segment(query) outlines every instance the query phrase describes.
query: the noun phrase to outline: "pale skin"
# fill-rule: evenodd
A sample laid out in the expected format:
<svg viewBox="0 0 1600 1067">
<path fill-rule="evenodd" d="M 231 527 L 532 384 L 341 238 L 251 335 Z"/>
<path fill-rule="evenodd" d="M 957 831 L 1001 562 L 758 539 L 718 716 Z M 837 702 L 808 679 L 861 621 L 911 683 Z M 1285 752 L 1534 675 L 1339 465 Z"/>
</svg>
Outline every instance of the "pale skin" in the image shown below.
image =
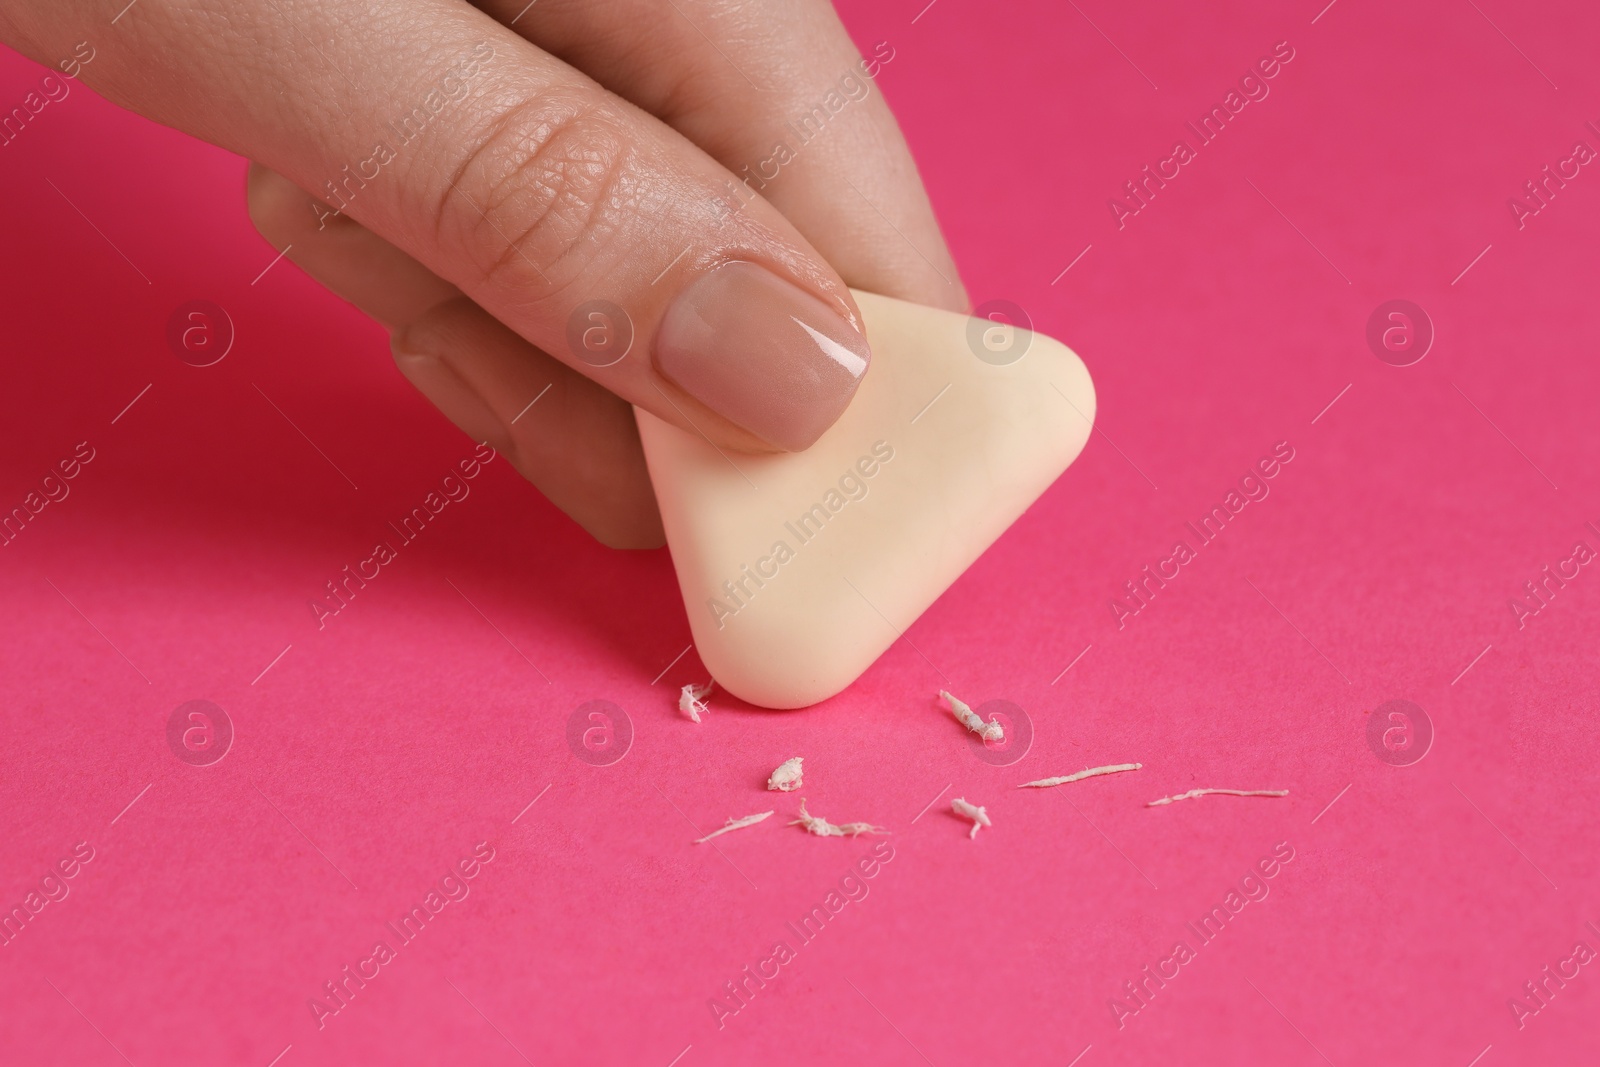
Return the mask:
<svg viewBox="0 0 1600 1067">
<path fill-rule="evenodd" d="M 124 11 L 126 0 L 0 0 L 0 40 L 54 70 L 84 40 L 95 48 L 79 79 L 119 105 L 250 158 L 248 211 L 263 237 L 321 283 L 388 328 L 399 370 L 459 428 L 500 451 L 545 495 L 605 545 L 658 547 L 664 535 L 629 405 L 636 405 L 730 450 L 771 450 L 765 441 L 706 407 L 657 373 L 647 351 L 671 299 L 699 276 L 731 260 L 755 262 L 814 295 L 859 328 L 850 286 L 961 312 L 969 305 L 911 156 L 879 86 L 859 77 L 861 57 L 826 0 L 383 0 L 141 0 Z M 627 309 L 641 354 L 600 369 L 572 356 L 565 337 L 574 309 L 599 293 Z M 326 185 L 372 155 L 387 126 L 442 84 L 454 97 L 335 214 Z M 763 184 L 741 180 L 769 161 L 789 119 L 806 112 L 849 72 L 871 87 Z M 460 65 L 487 45 L 492 59 L 463 79 Z M 517 415 L 539 394 L 536 417 Z"/>
</svg>

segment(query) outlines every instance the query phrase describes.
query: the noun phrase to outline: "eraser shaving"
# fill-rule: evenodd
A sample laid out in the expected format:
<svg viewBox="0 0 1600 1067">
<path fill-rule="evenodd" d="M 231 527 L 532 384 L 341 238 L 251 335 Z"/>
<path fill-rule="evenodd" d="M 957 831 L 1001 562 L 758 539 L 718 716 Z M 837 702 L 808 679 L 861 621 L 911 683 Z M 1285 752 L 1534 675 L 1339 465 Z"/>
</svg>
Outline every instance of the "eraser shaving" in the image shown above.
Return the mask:
<svg viewBox="0 0 1600 1067">
<path fill-rule="evenodd" d="M 793 757 L 780 764 L 771 774 L 767 782 L 767 789 L 788 792 L 797 790 L 803 787 L 802 769 L 803 757 Z"/>
<path fill-rule="evenodd" d="M 948 692 L 941 690 L 938 695 L 957 720 L 972 732 L 978 734 L 985 742 L 1001 742 L 1004 738 L 1004 727 L 998 720 L 984 721 L 971 707 Z"/>
<path fill-rule="evenodd" d="M 835 825 L 820 817 L 812 816 L 807 812 L 805 801 L 802 798 L 799 809 L 799 817 L 788 825 L 802 825 L 808 832 L 820 836 L 841 837 L 846 836 L 855 837 L 865 833 L 887 835 L 889 831 L 864 822 L 857 822 Z"/>
<path fill-rule="evenodd" d="M 1126 764 L 1109 765 L 1086 769 L 1069 775 L 1047 778 L 1021 784 L 1018 788 L 1049 788 L 1098 776 L 1137 770 L 1142 768 L 1142 763 L 1124 763 Z"/>
<path fill-rule="evenodd" d="M 972 804 L 963 798 L 958 797 L 952 799 L 952 808 L 955 813 L 961 816 L 972 820 L 973 824 L 968 838 L 974 840 L 980 828 L 987 827 L 992 827 L 992 823 L 986 812 L 986 807 Z"/>
<path fill-rule="evenodd" d="M 685 714 L 696 724 L 701 723 L 701 714 L 708 711 L 708 704 L 705 698 L 711 693 L 715 682 L 709 681 L 703 685 L 689 684 L 682 687 L 678 705 L 680 712 Z"/>
<path fill-rule="evenodd" d="M 757 824 L 772 816 L 775 812 L 770 810 L 738 818 L 730 818 L 724 826 L 693 842 L 696 844 L 705 843 L 723 834 Z"/>
<path fill-rule="evenodd" d="M 1158 806 L 1170 804 L 1174 802 L 1209 795 L 1223 795 L 1247 797 L 1255 796 L 1266 797 L 1285 797 L 1289 795 L 1289 790 L 1243 790 L 1208 788 L 1201 788 L 1147 802 L 1147 806 Z"/>
</svg>

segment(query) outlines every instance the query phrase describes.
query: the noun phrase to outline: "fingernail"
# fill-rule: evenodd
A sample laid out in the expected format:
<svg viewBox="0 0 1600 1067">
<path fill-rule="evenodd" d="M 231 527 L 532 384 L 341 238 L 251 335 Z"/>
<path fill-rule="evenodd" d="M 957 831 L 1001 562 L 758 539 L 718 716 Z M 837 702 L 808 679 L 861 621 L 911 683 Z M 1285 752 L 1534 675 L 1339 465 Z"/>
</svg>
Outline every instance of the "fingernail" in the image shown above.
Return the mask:
<svg viewBox="0 0 1600 1067">
<path fill-rule="evenodd" d="M 656 338 L 654 354 L 658 371 L 715 412 L 780 449 L 795 451 L 809 447 L 845 410 L 870 362 L 870 349 L 864 337 L 820 299 L 753 263 L 732 261 L 695 280 L 670 306 Z"/>
<path fill-rule="evenodd" d="M 401 333 L 395 336 L 393 346 L 396 363 L 404 376 L 455 425 L 475 441 L 486 442 L 503 454 L 511 454 L 511 437 L 506 425 L 489 404 L 448 362 L 436 356 L 405 347 Z"/>
</svg>

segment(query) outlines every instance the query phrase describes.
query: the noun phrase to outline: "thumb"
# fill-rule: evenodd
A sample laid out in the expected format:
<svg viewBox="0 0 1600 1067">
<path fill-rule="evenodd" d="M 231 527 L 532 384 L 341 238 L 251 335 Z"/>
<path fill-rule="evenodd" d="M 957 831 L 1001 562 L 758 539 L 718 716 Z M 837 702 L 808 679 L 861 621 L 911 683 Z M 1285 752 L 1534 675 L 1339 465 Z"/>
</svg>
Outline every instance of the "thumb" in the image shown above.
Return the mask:
<svg viewBox="0 0 1600 1067">
<path fill-rule="evenodd" d="M 397 228 L 396 241 L 524 338 L 634 404 L 726 447 L 803 450 L 833 424 L 852 396 L 871 359 L 854 303 L 844 283 L 776 209 L 740 184 L 719 164 L 667 126 L 515 38 L 506 41 L 503 62 L 484 70 L 485 81 L 504 80 L 510 87 L 483 90 L 487 101 L 506 101 L 488 116 L 466 105 L 420 135 L 401 187 L 363 204 L 366 188 L 342 202 L 373 229 Z M 418 232 L 414 203 L 436 224 Z M 532 88 L 533 68 L 551 81 Z"/>
<path fill-rule="evenodd" d="M 843 281 L 781 214 L 680 134 L 573 72 L 562 71 L 562 83 L 518 100 L 485 129 L 481 117 L 441 134 L 439 167 L 414 166 L 405 173 L 410 195 L 437 206 L 438 226 L 410 235 L 413 253 L 525 339 L 638 406 L 724 446 L 742 449 L 804 450 L 832 425 L 852 397 L 871 360 L 856 306 Z"/>
<path fill-rule="evenodd" d="M 358 6 L 311 0 L 293 5 L 244 3 L 227 20 L 208 20 L 199 31 L 219 39 L 200 42 L 172 7 L 146 5 L 128 27 L 130 44 L 85 71 L 106 93 L 148 115 L 260 160 L 315 195 L 319 228 L 346 214 L 423 263 L 536 347 L 640 407 L 726 448 L 797 450 L 812 444 L 845 409 L 871 359 L 856 307 L 843 281 L 779 212 L 683 136 L 477 11 L 451 0 Z M 172 40 L 186 40 L 187 60 L 156 81 L 141 60 L 170 49 Z M 226 58 L 243 52 L 252 58 L 246 75 Z"/>
</svg>

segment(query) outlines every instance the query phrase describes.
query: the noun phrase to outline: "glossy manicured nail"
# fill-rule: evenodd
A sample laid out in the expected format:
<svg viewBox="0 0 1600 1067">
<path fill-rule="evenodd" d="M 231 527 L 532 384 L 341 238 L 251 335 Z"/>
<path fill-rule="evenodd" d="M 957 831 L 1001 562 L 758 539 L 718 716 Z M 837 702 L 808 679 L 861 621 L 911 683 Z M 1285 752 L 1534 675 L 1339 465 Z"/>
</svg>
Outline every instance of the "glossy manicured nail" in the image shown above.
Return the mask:
<svg viewBox="0 0 1600 1067">
<path fill-rule="evenodd" d="M 820 299 L 753 263 L 732 261 L 695 280 L 670 306 L 658 333 L 653 354 L 659 372 L 709 408 L 777 448 L 793 451 L 809 447 L 845 410 L 870 362 L 870 349 L 864 337 Z"/>
</svg>

